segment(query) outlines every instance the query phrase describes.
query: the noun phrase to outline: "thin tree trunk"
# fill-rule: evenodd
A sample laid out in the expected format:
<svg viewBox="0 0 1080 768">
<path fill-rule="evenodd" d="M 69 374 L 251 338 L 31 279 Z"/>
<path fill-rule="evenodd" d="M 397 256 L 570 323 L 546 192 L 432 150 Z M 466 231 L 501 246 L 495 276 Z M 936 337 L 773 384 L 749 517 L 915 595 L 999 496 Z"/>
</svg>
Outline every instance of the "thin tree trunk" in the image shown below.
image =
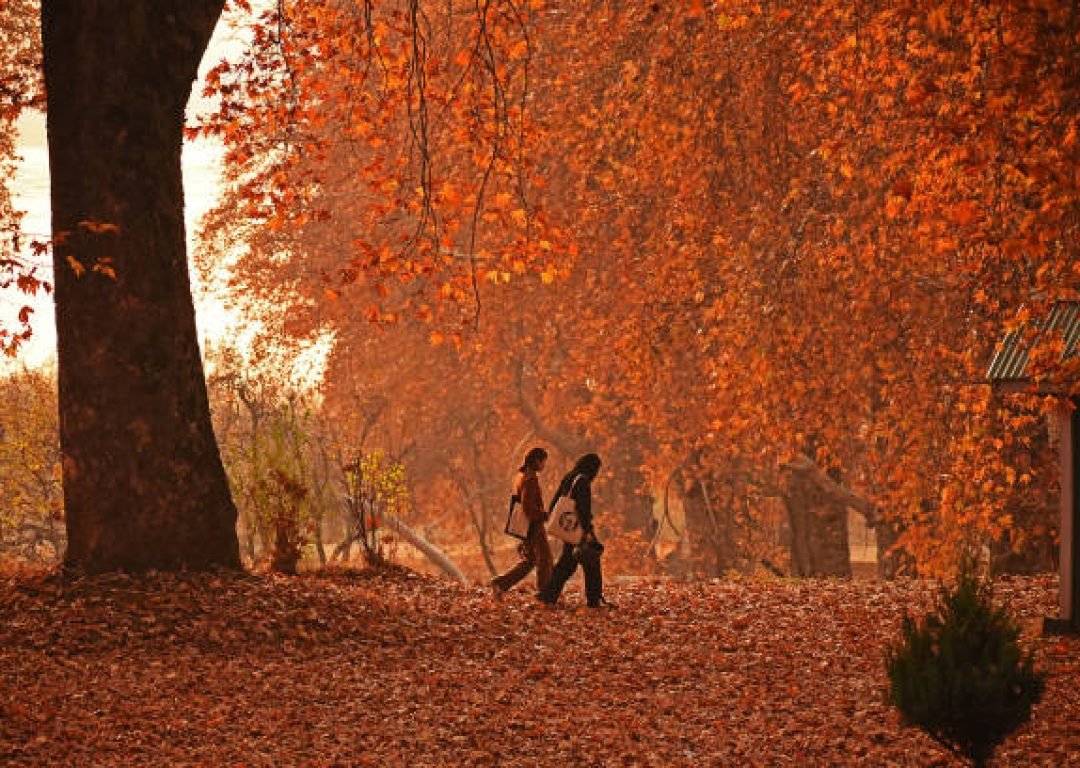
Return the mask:
<svg viewBox="0 0 1080 768">
<path fill-rule="evenodd" d="M 68 537 L 67 566 L 88 571 L 240 567 L 235 512 L 212 429 L 188 277 L 180 161 L 184 111 L 199 64 L 225 0 L 163 0 L 122 3 L 99 0 L 42 0 L 42 15 L 54 248 L 60 427 Z"/>
<path fill-rule="evenodd" d="M 245 548 L 250 564 L 254 564 L 257 558 L 256 541 L 256 537 L 258 534 L 256 525 L 249 514 L 244 522 L 244 529 L 246 533 L 246 537 Z"/>
<path fill-rule="evenodd" d="M 470 503 L 469 506 L 470 517 L 477 534 L 481 549 L 481 553 L 486 567 L 490 575 L 494 576 L 498 575 L 499 571 L 494 562 L 492 554 L 489 547 L 486 526 L 477 515 L 474 505 Z"/>
<path fill-rule="evenodd" d="M 321 568 L 327 564 L 327 556 L 323 539 L 322 529 L 323 521 L 323 513 L 321 508 L 317 511 L 314 523 L 314 541 Z"/>
<path fill-rule="evenodd" d="M 335 546 L 330 556 L 330 563 L 339 561 L 344 563 L 349 561 L 353 544 L 358 540 L 359 536 L 358 532 L 352 531 L 346 535 L 344 539 Z"/>
</svg>

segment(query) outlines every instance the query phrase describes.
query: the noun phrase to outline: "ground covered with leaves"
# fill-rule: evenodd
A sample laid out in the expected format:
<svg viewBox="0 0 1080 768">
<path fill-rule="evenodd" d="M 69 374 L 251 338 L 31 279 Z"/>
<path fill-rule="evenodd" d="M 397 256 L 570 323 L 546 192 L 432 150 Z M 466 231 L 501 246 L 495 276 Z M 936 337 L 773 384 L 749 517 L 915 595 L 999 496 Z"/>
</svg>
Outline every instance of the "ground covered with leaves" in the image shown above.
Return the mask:
<svg viewBox="0 0 1080 768">
<path fill-rule="evenodd" d="M 318 573 L 291 579 L 230 574 L 114 576 L 69 581 L 25 575 L 0 578 L 0 765 L 409 765 L 635 766 L 718 765 L 961 765 L 959 761 L 920 732 L 906 728 L 884 700 L 883 658 L 906 610 L 920 612 L 931 603 L 935 586 L 919 582 L 755 581 L 699 583 L 635 582 L 610 587 L 614 611 L 581 608 L 580 585 L 573 581 L 560 608 L 540 607 L 523 591 L 495 601 L 487 590 L 390 569 Z M 1030 723 L 998 750 L 996 765 L 1080 765 L 1080 639 L 1040 637 L 1041 616 L 1055 614 L 1056 586 L 1051 578 L 1000 581 L 994 595 L 1016 611 L 1049 686 Z"/>
</svg>

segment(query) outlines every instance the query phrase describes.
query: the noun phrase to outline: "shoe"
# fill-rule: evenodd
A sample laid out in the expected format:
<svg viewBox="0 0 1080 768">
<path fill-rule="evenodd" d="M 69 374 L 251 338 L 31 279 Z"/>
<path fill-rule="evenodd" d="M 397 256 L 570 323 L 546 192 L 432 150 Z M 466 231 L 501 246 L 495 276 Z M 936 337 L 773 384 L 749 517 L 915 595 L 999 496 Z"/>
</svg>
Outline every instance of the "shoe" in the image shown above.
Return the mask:
<svg viewBox="0 0 1080 768">
<path fill-rule="evenodd" d="M 600 598 L 599 602 L 594 604 L 588 604 L 587 607 L 589 608 L 598 609 L 613 610 L 616 606 L 605 599 L 604 598 Z"/>
</svg>

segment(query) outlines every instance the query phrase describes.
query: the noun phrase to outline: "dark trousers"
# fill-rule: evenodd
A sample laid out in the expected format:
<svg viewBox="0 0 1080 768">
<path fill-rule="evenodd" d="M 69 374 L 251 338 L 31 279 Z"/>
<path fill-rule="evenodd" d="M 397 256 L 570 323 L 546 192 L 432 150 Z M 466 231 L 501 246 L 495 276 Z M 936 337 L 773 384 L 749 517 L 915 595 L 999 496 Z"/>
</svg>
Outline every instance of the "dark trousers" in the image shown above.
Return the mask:
<svg viewBox="0 0 1080 768">
<path fill-rule="evenodd" d="M 541 591 L 547 585 L 552 573 L 552 555 L 543 522 L 532 522 L 529 527 L 526 540 L 519 546 L 520 561 L 507 572 L 493 579 L 491 583 L 500 591 L 507 591 L 528 575 L 535 566 L 537 573 L 537 591 Z"/>
<path fill-rule="evenodd" d="M 579 564 L 573 553 L 573 547 L 568 544 L 564 544 L 562 552 L 554 567 L 551 577 L 546 588 L 541 590 L 540 597 L 544 602 L 555 603 L 566 583 L 576 570 Z M 599 553 L 595 556 L 587 558 L 580 562 L 584 573 L 586 601 L 589 606 L 599 606 L 602 601 L 602 591 L 603 584 Z"/>
</svg>

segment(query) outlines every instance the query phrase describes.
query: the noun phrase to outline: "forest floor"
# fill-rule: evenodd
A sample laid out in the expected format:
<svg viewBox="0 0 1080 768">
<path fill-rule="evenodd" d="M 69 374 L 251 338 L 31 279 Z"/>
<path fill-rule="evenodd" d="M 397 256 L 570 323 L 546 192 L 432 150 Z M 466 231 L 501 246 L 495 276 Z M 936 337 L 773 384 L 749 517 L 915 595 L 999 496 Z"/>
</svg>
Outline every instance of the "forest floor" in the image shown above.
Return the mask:
<svg viewBox="0 0 1080 768">
<path fill-rule="evenodd" d="M 962 765 L 960 761 L 915 729 L 906 728 L 884 700 L 886 648 L 895 640 L 905 609 L 920 613 L 931 604 L 936 587 L 926 582 L 742 581 L 689 584 L 652 581 L 616 584 L 608 590 L 614 611 L 585 610 L 576 577 L 557 609 L 537 605 L 523 588 L 498 602 L 481 586 L 468 587 L 398 569 L 314 573 L 295 578 L 227 574 L 112 576 L 63 582 L 43 575 L 0 575 L 0 764 L 7 766 L 90 765 L 666 766 Z M 1080 639 L 1040 636 L 1041 617 L 1055 614 L 1056 581 L 1044 577 L 1003 580 L 994 595 L 1019 615 L 1025 644 L 1035 649 L 1037 665 L 1049 675 L 1047 691 L 1029 723 L 1000 748 L 993 765 L 1080 765 Z"/>
</svg>

